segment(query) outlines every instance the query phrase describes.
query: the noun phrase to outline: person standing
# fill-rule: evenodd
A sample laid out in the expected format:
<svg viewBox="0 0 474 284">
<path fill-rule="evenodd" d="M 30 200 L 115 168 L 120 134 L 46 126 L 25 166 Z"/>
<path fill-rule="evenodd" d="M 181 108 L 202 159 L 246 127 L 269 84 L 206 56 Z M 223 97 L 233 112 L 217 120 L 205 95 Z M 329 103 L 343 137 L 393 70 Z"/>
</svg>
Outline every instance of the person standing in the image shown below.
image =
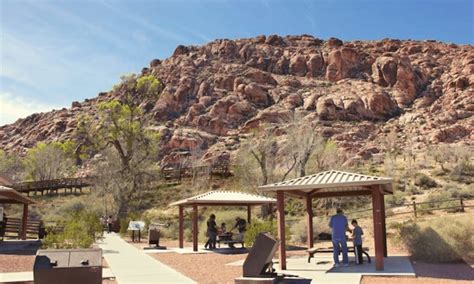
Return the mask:
<svg viewBox="0 0 474 284">
<path fill-rule="evenodd" d="M 108 217 L 106 222 L 107 222 L 108 233 L 111 233 L 112 232 L 113 220 L 111 215 L 108 216 L 110 217 Z"/>
<path fill-rule="evenodd" d="M 362 235 L 364 234 L 362 229 L 358 224 L 357 219 L 352 219 L 351 223 L 353 227 L 352 234 L 354 249 L 355 254 L 355 258 L 356 264 L 363 264 L 362 247 Z"/>
<path fill-rule="evenodd" d="M 350 231 L 348 226 L 348 222 L 346 216 L 344 216 L 342 209 L 337 209 L 337 214 L 331 217 L 329 224 L 329 227 L 332 228 L 332 237 L 333 249 L 334 267 L 340 267 L 339 260 L 339 251 L 340 247 L 342 248 L 343 260 L 343 266 L 349 266 L 347 246 L 346 235 L 346 231 Z"/>
<path fill-rule="evenodd" d="M 205 245 L 206 250 L 209 247 L 211 250 L 216 248 L 217 229 L 217 225 L 215 219 L 215 215 L 213 214 L 211 214 L 207 222 L 207 231 L 208 239 Z"/>
<path fill-rule="evenodd" d="M 239 233 L 235 239 L 235 241 L 239 242 L 243 242 L 244 240 L 244 234 L 245 236 L 247 222 L 239 217 L 238 217 L 234 220 L 236 220 L 236 223 L 233 228 L 234 230 L 236 227 Z M 231 243 L 229 243 L 229 247 L 234 248 L 236 247 Z"/>
</svg>

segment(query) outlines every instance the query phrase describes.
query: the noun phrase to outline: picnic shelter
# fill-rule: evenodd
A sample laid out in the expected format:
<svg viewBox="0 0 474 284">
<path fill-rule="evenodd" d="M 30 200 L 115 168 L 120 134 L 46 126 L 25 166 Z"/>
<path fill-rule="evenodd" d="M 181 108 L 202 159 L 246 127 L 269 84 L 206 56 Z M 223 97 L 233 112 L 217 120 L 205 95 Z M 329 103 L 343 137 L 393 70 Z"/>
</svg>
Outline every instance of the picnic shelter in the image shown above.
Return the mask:
<svg viewBox="0 0 474 284">
<path fill-rule="evenodd" d="M 275 199 L 259 195 L 241 192 L 216 190 L 190 197 L 170 204 L 170 206 L 179 206 L 179 248 L 184 248 L 184 211 L 185 207 L 192 207 L 192 229 L 193 251 L 198 251 L 198 206 L 247 206 L 247 222 L 250 223 L 251 219 L 251 206 L 259 206 L 268 204 L 270 207 L 277 202 Z"/>
<path fill-rule="evenodd" d="M 0 204 L 23 204 L 23 213 L 21 227 L 20 237 L 22 240 L 26 240 L 27 230 L 28 210 L 28 206 L 35 203 L 34 201 L 15 190 L 11 188 L 3 186 L 0 186 Z"/>
<path fill-rule="evenodd" d="M 284 213 L 285 195 L 289 195 L 304 199 L 306 207 L 307 239 L 308 250 L 312 248 L 314 244 L 313 227 L 313 214 L 312 203 L 313 199 L 318 198 L 362 196 L 371 196 L 374 232 L 375 256 L 376 261 L 375 265 L 377 270 L 384 270 L 384 258 L 387 254 L 384 195 L 393 193 L 392 186 L 393 178 L 381 177 L 331 170 L 290 180 L 265 185 L 258 188 L 264 192 L 276 192 L 277 198 L 277 205 L 278 236 L 281 241 L 279 247 L 279 257 L 280 269 L 286 270 L 285 218 Z"/>
</svg>

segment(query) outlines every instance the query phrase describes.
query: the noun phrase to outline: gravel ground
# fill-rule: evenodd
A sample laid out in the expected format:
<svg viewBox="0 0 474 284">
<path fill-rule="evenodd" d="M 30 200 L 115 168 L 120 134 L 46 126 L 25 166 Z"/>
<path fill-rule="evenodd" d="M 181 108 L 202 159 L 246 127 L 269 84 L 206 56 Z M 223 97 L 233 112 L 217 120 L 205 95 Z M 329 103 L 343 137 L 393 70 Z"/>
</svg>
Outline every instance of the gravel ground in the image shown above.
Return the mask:
<svg viewBox="0 0 474 284">
<path fill-rule="evenodd" d="M 35 258 L 35 255 L 20 255 L 4 254 L 0 254 L 0 273 L 13 272 L 21 272 L 32 271 Z"/>
</svg>

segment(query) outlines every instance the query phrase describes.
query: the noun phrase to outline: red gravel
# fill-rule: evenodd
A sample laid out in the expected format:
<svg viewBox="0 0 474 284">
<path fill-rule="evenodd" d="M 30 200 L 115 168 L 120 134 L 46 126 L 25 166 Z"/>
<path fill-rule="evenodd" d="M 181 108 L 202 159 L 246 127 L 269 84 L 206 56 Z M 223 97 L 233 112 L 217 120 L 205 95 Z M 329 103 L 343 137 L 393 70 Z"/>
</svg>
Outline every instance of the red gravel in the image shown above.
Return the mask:
<svg viewBox="0 0 474 284">
<path fill-rule="evenodd" d="M 20 255 L 4 254 L 0 254 L 0 273 L 13 272 L 23 272 L 32 271 L 35 258 L 35 255 Z"/>
</svg>

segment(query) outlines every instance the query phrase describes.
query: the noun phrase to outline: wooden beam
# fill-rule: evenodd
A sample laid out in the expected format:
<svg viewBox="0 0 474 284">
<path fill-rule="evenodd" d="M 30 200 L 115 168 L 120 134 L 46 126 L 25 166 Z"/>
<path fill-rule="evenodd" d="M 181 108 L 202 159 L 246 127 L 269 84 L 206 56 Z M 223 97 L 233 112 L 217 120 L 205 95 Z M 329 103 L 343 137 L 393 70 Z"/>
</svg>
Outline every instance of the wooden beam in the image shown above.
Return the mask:
<svg viewBox="0 0 474 284">
<path fill-rule="evenodd" d="M 251 222 L 251 205 L 247 205 L 247 221 L 249 225 Z"/>
<path fill-rule="evenodd" d="M 306 213 L 307 233 L 307 243 L 308 249 L 312 248 L 314 244 L 313 225 L 313 216 L 312 201 L 312 197 L 308 194 L 306 197 Z"/>
<path fill-rule="evenodd" d="M 371 195 L 372 190 L 356 190 L 358 191 L 339 192 L 328 192 L 316 193 L 312 196 L 315 198 L 337 197 L 355 196 L 370 195 Z"/>
<path fill-rule="evenodd" d="M 28 204 L 24 204 L 23 206 L 23 210 L 22 223 L 21 238 L 22 240 L 26 240 L 27 225 L 28 213 Z"/>
<path fill-rule="evenodd" d="M 286 194 L 301 198 L 305 198 L 306 197 L 308 193 L 301 191 L 297 190 L 293 190 L 291 191 L 285 191 Z"/>
<path fill-rule="evenodd" d="M 198 251 L 198 207 L 197 205 L 193 205 L 192 220 L 193 246 L 193 251 Z"/>
<path fill-rule="evenodd" d="M 280 242 L 279 247 L 279 259 L 280 269 L 282 270 L 286 270 L 286 250 L 285 223 L 284 200 L 284 191 L 277 191 L 277 210 L 278 232 L 278 237 Z"/>
<path fill-rule="evenodd" d="M 377 270 L 384 270 L 384 261 L 383 257 L 384 253 L 383 242 L 382 216 L 382 210 L 383 196 L 378 186 L 374 186 L 372 190 L 372 202 L 373 214 L 374 234 L 375 256 L 376 261 L 375 265 Z"/>
<path fill-rule="evenodd" d="M 184 246 L 184 210 L 183 206 L 179 206 L 179 248 L 183 248 Z"/>
</svg>

